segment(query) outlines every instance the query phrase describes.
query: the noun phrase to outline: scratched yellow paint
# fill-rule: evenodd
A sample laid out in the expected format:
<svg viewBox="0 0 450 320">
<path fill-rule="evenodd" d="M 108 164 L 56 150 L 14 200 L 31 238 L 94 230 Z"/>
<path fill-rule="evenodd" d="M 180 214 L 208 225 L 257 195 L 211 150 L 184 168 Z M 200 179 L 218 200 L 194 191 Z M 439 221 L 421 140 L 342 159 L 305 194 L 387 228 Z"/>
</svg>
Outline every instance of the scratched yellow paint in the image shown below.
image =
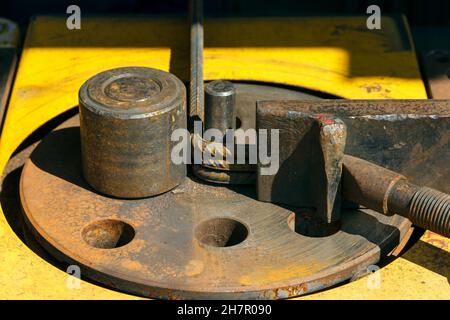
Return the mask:
<svg viewBox="0 0 450 320">
<path fill-rule="evenodd" d="M 242 276 L 239 280 L 240 285 L 265 286 L 271 283 L 286 281 L 293 278 L 297 275 L 301 274 L 306 275 L 311 275 L 311 270 L 314 270 L 314 268 L 319 269 L 316 265 L 321 266 L 318 264 L 311 262 L 311 265 L 305 266 L 300 264 L 294 265 L 288 265 L 284 266 L 282 270 L 278 269 L 274 270 L 270 268 L 264 269 L 253 270 L 249 270 L 247 274 Z"/>
<path fill-rule="evenodd" d="M 450 286 L 448 277 L 450 274 L 450 241 L 443 237 L 428 231 L 427 231 L 417 243 L 399 258 L 379 270 L 378 273 L 351 283 L 326 291 L 303 297 L 301 299 L 413 299 L 442 299 L 446 300 L 450 299 Z M 378 277 L 379 285 L 376 283 Z"/>
<path fill-rule="evenodd" d="M 247 80 L 273 82 L 318 90 L 346 98 L 374 99 L 379 98 L 426 98 L 426 92 L 422 82 L 413 49 L 409 45 L 407 30 L 399 31 L 397 26 L 405 27 L 388 18 L 383 19 L 382 31 L 367 32 L 364 18 L 349 17 L 344 18 L 265 19 L 222 19 L 205 22 L 205 79 Z M 186 19 L 140 18 L 113 18 L 109 17 L 83 18 L 81 30 L 67 31 L 64 17 L 38 17 L 30 24 L 0 142 L 0 171 L 2 171 L 12 153 L 28 135 L 55 116 L 77 105 L 77 91 L 85 80 L 100 71 L 121 66 L 146 66 L 170 71 L 184 80 L 188 80 L 189 64 L 189 32 Z M 99 287 L 83 281 L 79 289 L 67 289 L 67 275 L 36 255 L 23 244 L 12 231 L 2 213 L 0 217 L 0 298 L 29 299 L 126 299 L 135 297 Z M 378 298 L 449 298 L 447 278 L 400 257 L 383 270 L 383 290 L 366 292 L 363 279 L 338 288 L 307 297 L 321 299 L 338 299 L 367 297 Z M 418 274 L 429 286 L 423 285 L 415 278 Z M 404 289 L 399 291 L 399 280 Z"/>
</svg>

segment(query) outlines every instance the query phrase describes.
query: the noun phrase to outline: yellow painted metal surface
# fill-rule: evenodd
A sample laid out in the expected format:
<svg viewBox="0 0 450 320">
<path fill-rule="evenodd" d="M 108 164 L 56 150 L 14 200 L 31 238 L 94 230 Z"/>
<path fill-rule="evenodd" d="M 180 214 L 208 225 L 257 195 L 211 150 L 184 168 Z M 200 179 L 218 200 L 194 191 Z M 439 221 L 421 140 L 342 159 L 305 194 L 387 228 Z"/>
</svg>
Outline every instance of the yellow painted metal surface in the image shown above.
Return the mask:
<svg viewBox="0 0 450 320">
<path fill-rule="evenodd" d="M 205 22 L 205 80 L 222 79 L 273 82 L 322 91 L 346 98 L 376 99 L 381 98 L 427 98 L 405 23 L 384 17 L 382 30 L 370 31 L 365 28 L 365 18 L 350 17 L 334 18 L 260 19 L 221 19 Z M 77 92 L 82 83 L 91 76 L 106 69 L 122 66 L 146 66 L 171 71 L 183 80 L 188 80 L 189 62 L 189 31 L 186 19 L 132 18 L 83 18 L 81 30 L 66 30 L 65 17 L 38 17 L 30 24 L 0 142 L 0 171 L 2 171 L 11 155 L 25 138 L 53 117 L 77 105 Z M 99 287 L 83 281 L 79 289 L 69 289 L 66 284 L 68 278 L 66 273 L 54 267 L 27 248 L 12 231 L 4 216 L 0 213 L 0 298 L 65 299 L 119 299 L 135 297 Z M 448 240 L 436 236 L 441 247 L 436 253 L 424 239 L 408 251 L 404 258 L 399 258 L 382 269 L 382 287 L 378 290 L 368 289 L 364 278 L 334 289 L 308 296 L 307 299 L 387 298 L 391 299 L 414 298 L 450 298 L 448 280 Z M 443 266 L 428 266 L 439 259 L 444 259 Z"/>
<path fill-rule="evenodd" d="M 385 266 L 375 273 L 358 280 L 330 290 L 303 297 L 301 299 L 386 299 L 441 299 L 446 300 L 450 299 L 450 243 L 448 239 L 428 231 L 427 231 L 417 243 L 399 258 Z"/>
</svg>

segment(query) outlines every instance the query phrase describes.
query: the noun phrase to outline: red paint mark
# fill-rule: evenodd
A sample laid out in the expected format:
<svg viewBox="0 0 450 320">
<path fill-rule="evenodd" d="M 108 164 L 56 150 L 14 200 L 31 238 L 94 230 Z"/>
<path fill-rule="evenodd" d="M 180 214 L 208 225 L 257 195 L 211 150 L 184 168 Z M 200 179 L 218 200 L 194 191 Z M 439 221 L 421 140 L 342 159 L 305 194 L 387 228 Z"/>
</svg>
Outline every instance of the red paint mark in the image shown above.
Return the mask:
<svg viewBox="0 0 450 320">
<path fill-rule="evenodd" d="M 317 120 L 323 124 L 327 125 L 331 125 L 335 123 L 334 116 L 330 114 L 320 113 L 314 116 L 316 120 Z"/>
</svg>

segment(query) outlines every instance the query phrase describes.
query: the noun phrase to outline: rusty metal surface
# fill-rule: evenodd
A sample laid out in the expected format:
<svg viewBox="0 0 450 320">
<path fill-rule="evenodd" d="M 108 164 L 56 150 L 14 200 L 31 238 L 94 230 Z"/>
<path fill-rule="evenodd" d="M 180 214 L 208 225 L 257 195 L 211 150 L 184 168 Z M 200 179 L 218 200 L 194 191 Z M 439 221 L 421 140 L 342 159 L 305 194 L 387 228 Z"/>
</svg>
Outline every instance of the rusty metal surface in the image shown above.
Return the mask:
<svg viewBox="0 0 450 320">
<path fill-rule="evenodd" d="M 325 95 L 314 92 L 306 92 L 298 88 L 279 86 L 261 83 L 252 83 L 232 82 L 236 92 L 235 102 L 236 104 L 236 129 L 247 130 L 256 128 L 256 102 L 259 101 L 283 99 L 288 99 L 297 100 L 301 99 L 306 100 L 315 100 L 320 99 Z M 197 176 L 205 181 L 222 184 L 253 184 L 255 181 L 256 164 L 249 164 L 247 160 L 245 164 L 231 163 L 225 159 L 225 161 L 209 163 L 205 162 L 201 166 L 194 166 L 193 171 Z M 247 157 L 249 153 L 249 143 L 244 146 L 246 150 Z M 200 147 L 202 153 L 203 152 L 205 141 Z M 228 172 L 220 172 L 222 171 L 230 171 Z"/>
<path fill-rule="evenodd" d="M 236 89 L 236 109 L 237 123 L 236 127 L 245 130 L 256 127 L 256 101 L 263 101 L 288 100 L 317 100 L 325 98 L 331 98 L 332 96 L 321 93 L 306 91 L 299 88 L 293 87 L 280 86 L 266 83 L 253 83 L 233 82 Z"/>
<path fill-rule="evenodd" d="M 180 184 L 186 175 L 185 164 L 175 164 L 171 159 L 171 152 L 175 142 L 171 141 L 173 131 L 186 128 L 186 94 L 184 84 L 173 75 L 161 70 L 139 67 L 127 67 L 104 71 L 87 80 L 80 89 L 79 95 L 81 147 L 83 174 L 87 182 L 95 189 L 102 193 L 117 197 L 132 198 L 151 196 L 165 192 Z"/>
<path fill-rule="evenodd" d="M 418 186 L 412 184 L 403 176 L 364 160 L 350 156 L 345 156 L 343 162 L 343 181 L 342 185 L 343 195 L 346 199 L 387 215 L 398 214 L 408 218 L 416 225 L 447 237 L 450 237 L 450 196 L 432 189 Z"/>
<path fill-rule="evenodd" d="M 192 171 L 195 176 L 207 182 L 215 183 L 219 184 L 244 185 L 254 185 L 256 177 L 255 176 L 254 170 L 243 171 L 238 169 L 239 170 L 219 170 L 208 167 L 204 165 L 192 165 Z"/>
<path fill-rule="evenodd" d="M 248 298 L 267 299 L 286 298 L 316 291 L 346 280 L 369 265 L 376 263 L 398 244 L 410 226 L 409 220 L 398 216 L 388 217 L 369 210 L 343 210 L 341 230 L 330 236 L 317 238 L 304 236 L 297 232 L 303 219 L 308 218 L 308 212 L 257 201 L 254 187 L 226 187 L 207 185 L 189 176 L 181 186 L 165 194 L 147 199 L 127 200 L 105 197 L 93 191 L 82 178 L 79 153 L 79 128 L 69 126 L 52 132 L 35 149 L 23 170 L 20 187 L 21 200 L 27 222 L 38 241 L 52 255 L 65 262 L 81 265 L 84 275 L 111 287 L 144 296 L 174 299 L 185 298 Z"/>
<path fill-rule="evenodd" d="M 279 145 L 278 152 L 280 167 L 274 175 L 265 175 L 261 174 L 264 165 L 258 162 L 257 184 L 258 200 L 303 207 L 315 208 L 317 216 L 322 222 L 330 224 L 339 221 L 340 212 L 340 194 L 339 190 L 342 170 L 342 160 L 346 143 L 346 127 L 342 120 L 332 115 L 326 114 L 311 114 L 304 112 L 293 112 L 289 109 L 278 114 L 277 109 L 258 107 L 257 112 L 257 129 L 268 130 L 274 129 L 279 130 Z M 272 144 L 270 137 L 268 145 Z"/>
<path fill-rule="evenodd" d="M 227 129 L 236 129 L 236 114 L 235 101 L 236 91 L 232 82 L 221 80 L 216 80 L 205 84 L 205 104 L 204 127 L 205 130 L 212 129 L 218 129 L 224 136 Z"/>
<path fill-rule="evenodd" d="M 386 215 L 399 214 L 406 214 L 410 201 L 417 188 L 406 185 L 403 187 L 398 188 L 398 184 L 402 184 L 407 181 L 406 177 L 395 172 L 386 169 L 367 161 L 351 156 L 344 156 L 343 179 L 343 187 L 342 191 L 345 198 L 353 202 L 370 208 Z M 396 197 L 395 192 L 401 193 Z M 391 199 L 392 195 L 395 198 Z"/>
<path fill-rule="evenodd" d="M 203 60 L 204 37 L 203 26 L 203 0 L 189 0 L 190 20 L 190 93 L 189 116 L 190 123 L 193 121 L 197 120 L 204 121 L 204 93 Z"/>
<path fill-rule="evenodd" d="M 345 153 L 351 155 L 359 157 L 406 176 L 414 184 L 431 187 L 446 193 L 450 193 L 450 167 L 447 162 L 450 157 L 450 102 L 445 100 L 320 100 L 318 101 L 267 101 L 258 103 L 258 113 L 266 113 L 275 120 L 269 126 L 280 129 L 280 153 L 284 145 L 296 144 L 299 138 L 292 134 L 290 140 L 283 136 L 283 121 L 296 115 L 309 114 L 333 114 L 343 120 L 347 127 L 347 137 Z M 263 176 L 258 182 L 258 190 L 266 195 L 268 201 L 274 192 L 281 192 L 283 197 L 293 199 L 297 197 L 298 185 L 289 184 L 289 179 L 296 168 L 284 168 L 281 154 L 280 159 L 280 168 L 276 176 Z M 283 181 L 281 188 L 276 187 L 278 181 Z M 293 128 L 286 128 L 285 132 L 289 132 Z"/>
<path fill-rule="evenodd" d="M 311 186 L 315 191 L 315 195 L 317 212 L 324 222 L 331 223 L 338 221 L 340 217 L 340 208 L 341 204 L 340 193 L 340 186 L 342 171 L 342 163 L 343 159 L 347 133 L 345 124 L 340 119 L 330 115 L 321 115 L 315 117 L 319 128 L 319 144 L 321 151 L 321 156 L 317 158 L 316 162 L 319 167 L 319 175 L 317 175 L 317 182 Z"/>
</svg>

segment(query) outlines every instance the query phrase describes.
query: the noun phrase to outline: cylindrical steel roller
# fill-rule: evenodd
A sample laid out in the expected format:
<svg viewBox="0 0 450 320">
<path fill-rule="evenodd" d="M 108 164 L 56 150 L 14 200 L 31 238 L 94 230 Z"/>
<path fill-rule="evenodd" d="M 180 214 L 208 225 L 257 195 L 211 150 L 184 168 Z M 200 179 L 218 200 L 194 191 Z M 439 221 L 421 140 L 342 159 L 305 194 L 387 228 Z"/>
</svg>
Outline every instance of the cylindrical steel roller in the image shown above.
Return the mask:
<svg viewBox="0 0 450 320">
<path fill-rule="evenodd" d="M 114 69 L 99 73 L 85 82 L 81 88 L 79 95 L 81 149 L 83 173 L 85 179 L 93 188 L 102 193 L 121 198 L 137 198 L 151 196 L 163 193 L 179 185 L 187 174 L 185 164 L 175 164 L 171 159 L 171 152 L 175 142 L 170 141 L 172 132 L 179 128 L 186 128 L 186 90 L 182 82 L 172 74 L 160 70 L 141 67 L 127 67 Z"/>
<path fill-rule="evenodd" d="M 234 86 L 230 81 L 217 80 L 208 83 L 205 87 L 205 124 L 204 126 L 205 130 L 210 129 L 219 129 L 224 135 L 227 129 L 235 129 L 236 125 L 235 99 L 236 93 Z"/>
</svg>

